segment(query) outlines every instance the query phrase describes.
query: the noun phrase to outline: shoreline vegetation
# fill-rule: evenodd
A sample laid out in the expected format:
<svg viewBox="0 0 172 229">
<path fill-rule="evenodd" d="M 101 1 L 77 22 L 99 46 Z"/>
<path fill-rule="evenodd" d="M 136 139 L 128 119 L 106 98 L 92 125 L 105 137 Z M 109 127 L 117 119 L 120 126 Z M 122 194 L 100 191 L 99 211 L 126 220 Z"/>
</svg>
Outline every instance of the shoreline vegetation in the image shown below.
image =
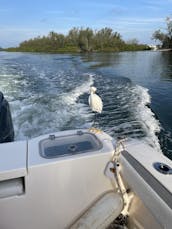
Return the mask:
<svg viewBox="0 0 172 229">
<path fill-rule="evenodd" d="M 160 29 L 156 30 L 153 34 L 152 38 L 156 41 L 159 41 L 161 43 L 160 48 L 161 46 L 161 51 L 172 51 L 172 19 L 171 17 L 167 17 L 166 20 L 166 28 L 162 30 Z"/>
<path fill-rule="evenodd" d="M 19 52 L 32 52 L 55 53 L 80 53 L 103 52 L 107 52 L 130 51 L 137 51 L 150 50 L 149 46 L 145 44 L 140 44 L 135 38 L 127 42 L 124 41 L 119 33 L 114 31 L 110 28 L 105 27 L 99 30 L 95 30 L 95 31 L 90 28 L 82 29 L 84 28 L 74 28 L 69 31 L 67 35 L 62 34 L 51 31 L 47 36 L 40 36 L 21 42 L 18 47 L 14 47 L 3 49 L 4 51 Z"/>
</svg>

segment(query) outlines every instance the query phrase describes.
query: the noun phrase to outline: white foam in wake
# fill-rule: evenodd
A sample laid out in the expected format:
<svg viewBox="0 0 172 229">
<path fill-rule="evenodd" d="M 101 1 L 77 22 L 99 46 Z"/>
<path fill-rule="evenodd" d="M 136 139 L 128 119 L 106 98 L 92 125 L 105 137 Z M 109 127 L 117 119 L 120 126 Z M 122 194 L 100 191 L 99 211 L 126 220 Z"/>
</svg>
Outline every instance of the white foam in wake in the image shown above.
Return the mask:
<svg viewBox="0 0 172 229">
<path fill-rule="evenodd" d="M 67 93 L 58 94 L 53 97 L 48 97 L 43 94 L 35 94 L 21 101 L 17 100 L 10 102 L 16 137 L 16 140 L 21 140 L 38 136 L 44 134 L 58 131 L 64 128 L 76 128 L 88 123 L 90 119 L 90 115 L 88 106 L 83 103 L 78 102 L 78 98 L 83 94 L 88 92 L 90 87 L 93 83 L 93 75 L 86 75 L 85 82 L 75 88 Z"/>
<path fill-rule="evenodd" d="M 93 85 L 94 81 L 93 80 L 93 75 L 89 74 L 89 76 L 88 74 L 89 78 L 87 82 L 85 82 L 79 86 L 77 87 L 73 90 L 68 93 L 64 93 L 62 96 L 62 99 L 68 104 L 72 104 L 76 103 L 76 102 L 79 97 L 80 96 L 85 93 L 88 93 L 91 85 Z"/>
<path fill-rule="evenodd" d="M 133 96 L 139 96 L 137 106 L 135 106 L 136 112 L 136 117 L 141 123 L 143 128 L 147 134 L 146 138 L 145 139 L 148 143 L 155 147 L 156 147 L 157 150 L 161 152 L 161 148 L 159 142 L 159 140 L 156 134 L 160 132 L 160 124 L 158 120 L 156 119 L 154 114 L 151 110 L 147 105 L 151 103 L 151 98 L 148 92 L 148 89 L 145 88 L 137 85 L 134 90 Z"/>
</svg>

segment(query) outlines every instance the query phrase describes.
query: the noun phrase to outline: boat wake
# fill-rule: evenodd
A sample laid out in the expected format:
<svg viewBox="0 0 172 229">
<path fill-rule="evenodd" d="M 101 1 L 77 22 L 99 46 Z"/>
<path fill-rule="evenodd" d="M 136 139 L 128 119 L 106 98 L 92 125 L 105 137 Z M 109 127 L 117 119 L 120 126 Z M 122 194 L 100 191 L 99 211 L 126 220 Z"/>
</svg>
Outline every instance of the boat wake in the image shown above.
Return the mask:
<svg viewBox="0 0 172 229">
<path fill-rule="evenodd" d="M 160 131 L 161 130 L 159 121 L 156 119 L 155 115 L 151 109 L 150 108 L 151 98 L 148 92 L 148 89 L 137 85 L 133 91 L 133 106 L 134 104 L 136 105 L 135 110 L 135 114 L 138 121 L 140 120 L 141 125 L 146 134 L 145 139 L 148 143 L 155 147 L 160 152 L 161 152 L 161 148 L 159 142 L 158 136 L 157 135 Z"/>
<path fill-rule="evenodd" d="M 154 114 L 151 110 L 149 106 L 151 99 L 147 89 L 138 85 L 133 85 L 127 78 L 117 78 L 112 82 L 106 78 L 106 85 L 103 80 L 100 80 L 100 76 L 89 74 L 83 74 L 84 81 L 77 84 L 75 88 L 59 93 L 33 93 L 27 98 L 13 100 L 10 102 L 14 124 L 16 140 L 23 140 L 27 138 L 32 138 L 44 134 L 68 129 L 83 128 L 88 128 L 92 126 L 94 118 L 94 115 L 88 106 L 88 94 L 90 86 L 94 84 L 94 80 L 97 85 L 99 95 L 101 96 L 104 104 L 103 112 L 97 116 L 96 122 L 94 123 L 95 127 L 102 129 L 115 138 L 121 137 L 142 139 L 160 151 L 160 146 L 157 134 L 160 130 L 160 125 Z"/>
<path fill-rule="evenodd" d="M 138 85 L 134 85 L 128 78 L 107 75 L 86 73 L 78 65 L 78 58 L 75 64 L 75 58 L 65 60 L 69 63 L 50 58 L 49 62 L 44 55 L 39 63 L 37 57 L 32 55 L 30 59 L 23 63 L 23 58 L 13 60 L 11 59 L 6 63 L 1 66 L 0 90 L 4 93 L 11 106 L 12 115 L 14 126 L 16 140 L 23 140 L 27 138 L 32 138 L 44 134 L 69 129 L 84 128 L 88 128 L 92 126 L 95 117 L 88 105 L 88 94 L 90 86 L 94 84 L 97 88 L 97 92 L 102 99 L 104 105 L 102 114 L 98 114 L 94 126 L 104 130 L 115 138 L 119 137 L 136 138 L 142 139 L 155 147 L 160 151 L 160 146 L 157 134 L 160 132 L 160 125 L 154 114 L 149 107 L 151 99 L 147 89 Z M 36 58 L 37 64 L 38 65 L 31 59 Z"/>
<path fill-rule="evenodd" d="M 96 126 L 99 128 L 101 128 L 112 136 L 116 138 L 120 137 L 131 138 L 138 138 L 143 140 L 154 147 L 161 152 L 161 148 L 159 142 L 158 136 L 157 135 L 160 131 L 160 124 L 159 122 L 150 108 L 151 99 L 147 89 L 138 85 L 134 85 L 129 79 L 123 77 L 119 77 L 106 79 L 106 84 L 103 83 L 102 76 L 96 76 L 95 82 L 97 83 L 96 87 L 97 87 L 100 94 L 103 100 L 104 106 L 102 114 L 98 115 Z"/>
<path fill-rule="evenodd" d="M 88 75 L 85 81 L 79 85 L 75 88 L 67 92 L 55 94 L 36 93 L 29 97 L 21 100 L 21 99 L 11 101 L 10 103 L 12 112 L 13 122 L 14 122 L 15 136 L 16 140 L 21 140 L 38 136 L 44 134 L 58 131 L 68 129 L 79 128 L 80 126 L 85 127 L 85 123 L 89 123 L 90 116 L 89 111 L 87 104 L 81 103 L 78 100 L 81 95 L 87 93 L 90 87 L 93 83 L 92 75 Z"/>
</svg>

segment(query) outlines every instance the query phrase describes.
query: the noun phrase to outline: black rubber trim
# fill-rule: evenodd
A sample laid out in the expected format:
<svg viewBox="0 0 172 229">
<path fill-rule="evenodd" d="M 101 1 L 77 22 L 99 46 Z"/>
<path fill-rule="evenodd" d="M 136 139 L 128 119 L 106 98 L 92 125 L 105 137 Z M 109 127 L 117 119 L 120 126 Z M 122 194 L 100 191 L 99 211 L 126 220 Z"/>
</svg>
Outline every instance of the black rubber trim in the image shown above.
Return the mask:
<svg viewBox="0 0 172 229">
<path fill-rule="evenodd" d="M 153 190 L 153 191 L 157 193 L 166 204 L 172 209 L 172 196 L 171 192 L 162 185 L 148 170 L 144 168 L 142 164 L 139 162 L 131 155 L 126 151 L 122 151 L 121 153 L 122 155 L 130 164 L 144 180 Z"/>
</svg>

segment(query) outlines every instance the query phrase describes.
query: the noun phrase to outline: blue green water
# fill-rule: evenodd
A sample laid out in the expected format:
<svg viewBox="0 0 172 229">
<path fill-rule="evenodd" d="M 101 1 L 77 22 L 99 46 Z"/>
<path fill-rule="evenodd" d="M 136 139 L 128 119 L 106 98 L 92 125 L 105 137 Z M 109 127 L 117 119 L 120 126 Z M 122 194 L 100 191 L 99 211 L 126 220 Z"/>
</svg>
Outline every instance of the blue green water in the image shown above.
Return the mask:
<svg viewBox="0 0 172 229">
<path fill-rule="evenodd" d="M 115 137 L 125 136 L 129 138 L 138 138 L 143 140 L 157 148 L 162 150 L 166 155 L 172 158 L 172 56 L 172 52 L 133 52 L 111 53 L 99 53 L 78 55 L 56 54 L 6 53 L 8 52 L 0 52 L 0 91 L 2 91 L 10 103 L 15 131 L 15 139 L 17 140 L 35 137 L 43 134 L 61 130 L 79 128 L 86 128 L 92 126 L 94 119 L 94 115 L 91 111 L 88 105 L 89 89 L 91 85 L 97 86 L 97 92 L 102 98 L 104 105 L 102 114 L 98 115 L 94 125 L 102 129 Z"/>
</svg>

